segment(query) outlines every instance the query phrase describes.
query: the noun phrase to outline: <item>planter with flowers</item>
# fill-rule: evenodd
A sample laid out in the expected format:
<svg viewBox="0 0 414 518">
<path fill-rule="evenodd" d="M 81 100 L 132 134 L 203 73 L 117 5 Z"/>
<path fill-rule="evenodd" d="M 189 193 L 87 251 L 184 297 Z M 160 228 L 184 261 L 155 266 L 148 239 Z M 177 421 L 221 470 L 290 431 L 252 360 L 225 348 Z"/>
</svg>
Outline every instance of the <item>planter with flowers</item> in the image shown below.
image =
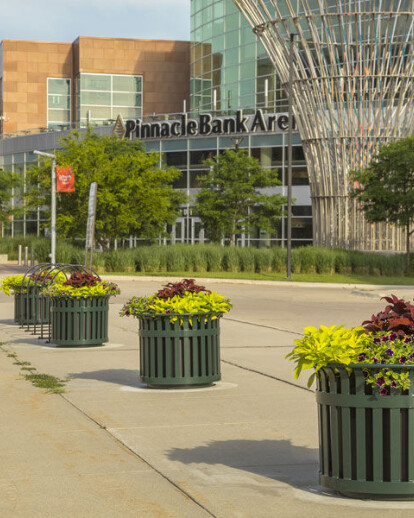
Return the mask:
<svg viewBox="0 0 414 518">
<path fill-rule="evenodd" d="M 287 357 L 296 362 L 295 378 L 305 369 L 315 369 L 308 382 L 309 387 L 316 376 L 319 425 L 320 463 L 320 485 L 339 491 L 347 496 L 355 497 L 397 500 L 414 500 L 414 306 L 393 295 L 384 299 L 389 303 L 384 311 L 372 316 L 371 320 L 363 322 L 361 327 L 346 329 L 341 326 L 306 328 L 304 338 L 295 341 L 296 346 Z"/>
<path fill-rule="evenodd" d="M 227 298 L 217 293 L 207 290 L 202 286 L 196 285 L 194 279 L 185 279 L 181 282 L 168 284 L 154 295 L 146 297 L 134 297 L 126 303 L 121 311 L 121 316 L 132 316 L 139 319 L 140 366 L 140 379 L 150 387 L 163 388 L 207 386 L 221 379 L 220 360 L 220 318 L 233 307 Z"/>
<path fill-rule="evenodd" d="M 71 274 L 70 278 L 63 282 L 54 282 L 42 290 L 42 294 L 50 298 L 51 310 L 51 342 L 60 346 L 92 346 L 101 345 L 108 341 L 108 307 L 110 297 L 119 294 L 118 285 L 104 281 L 90 273 L 76 271 Z"/>
<path fill-rule="evenodd" d="M 50 322 L 49 299 L 40 293 L 42 288 L 50 282 L 54 276 L 49 272 L 43 272 L 27 275 L 15 275 L 7 277 L 1 282 L 0 290 L 9 296 L 14 294 L 14 321 L 22 325 L 36 324 L 47 324 Z M 58 274 L 57 278 L 60 279 L 64 278 L 63 274 Z"/>
</svg>

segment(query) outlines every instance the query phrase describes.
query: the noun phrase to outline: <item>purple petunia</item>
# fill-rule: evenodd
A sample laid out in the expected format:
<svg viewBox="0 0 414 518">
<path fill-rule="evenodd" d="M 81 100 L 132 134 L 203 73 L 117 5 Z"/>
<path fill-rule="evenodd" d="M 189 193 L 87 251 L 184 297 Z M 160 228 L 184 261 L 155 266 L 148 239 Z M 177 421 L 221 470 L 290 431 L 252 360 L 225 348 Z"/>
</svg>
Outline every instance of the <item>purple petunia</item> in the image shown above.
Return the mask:
<svg viewBox="0 0 414 518">
<path fill-rule="evenodd" d="M 359 355 L 358 358 L 358 362 L 362 362 L 366 359 L 366 355 L 367 354 L 363 353 Z"/>
<path fill-rule="evenodd" d="M 381 338 L 381 342 L 387 342 L 389 341 L 389 337 L 387 336 L 382 336 Z"/>
<path fill-rule="evenodd" d="M 379 360 L 374 356 L 372 358 L 371 356 L 371 360 L 376 364 L 379 363 Z"/>
<path fill-rule="evenodd" d="M 385 378 L 382 376 L 381 376 L 377 378 L 376 383 L 379 386 L 381 386 L 385 384 Z"/>
<path fill-rule="evenodd" d="M 406 337 L 404 340 L 405 345 L 407 343 L 409 343 L 413 340 L 409 337 Z"/>
<path fill-rule="evenodd" d="M 399 359 L 399 363 L 403 363 L 402 364 L 407 362 L 407 357 L 404 355 L 402 355 Z"/>
<path fill-rule="evenodd" d="M 394 351 L 390 348 L 389 348 L 385 350 L 385 354 L 390 357 L 392 357 L 394 355 Z"/>
<path fill-rule="evenodd" d="M 392 332 L 389 336 L 390 340 L 395 340 L 397 338 L 397 334 L 394 332 Z"/>
<path fill-rule="evenodd" d="M 379 337 L 377 337 L 373 339 L 373 343 L 380 343 L 380 341 L 381 341 Z"/>
<path fill-rule="evenodd" d="M 391 382 L 391 387 L 394 388 L 398 387 L 397 386 L 397 383 L 394 381 Z"/>
<path fill-rule="evenodd" d="M 389 389 L 387 387 L 383 387 L 379 392 L 379 394 L 383 396 L 384 395 L 388 395 L 389 393 Z"/>
</svg>

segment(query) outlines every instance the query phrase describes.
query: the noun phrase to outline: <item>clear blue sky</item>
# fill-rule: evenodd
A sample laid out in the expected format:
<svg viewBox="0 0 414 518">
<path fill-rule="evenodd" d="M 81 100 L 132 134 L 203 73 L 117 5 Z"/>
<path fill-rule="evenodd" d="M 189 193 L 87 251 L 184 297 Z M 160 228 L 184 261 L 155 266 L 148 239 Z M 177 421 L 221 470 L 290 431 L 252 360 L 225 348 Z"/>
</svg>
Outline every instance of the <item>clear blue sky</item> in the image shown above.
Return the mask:
<svg viewBox="0 0 414 518">
<path fill-rule="evenodd" d="M 77 36 L 90 36 L 119 37 L 151 39 L 167 39 L 190 40 L 190 0 L 6 0 L 2 0 L 0 20 L 0 40 L 8 39 L 72 42 Z"/>
</svg>

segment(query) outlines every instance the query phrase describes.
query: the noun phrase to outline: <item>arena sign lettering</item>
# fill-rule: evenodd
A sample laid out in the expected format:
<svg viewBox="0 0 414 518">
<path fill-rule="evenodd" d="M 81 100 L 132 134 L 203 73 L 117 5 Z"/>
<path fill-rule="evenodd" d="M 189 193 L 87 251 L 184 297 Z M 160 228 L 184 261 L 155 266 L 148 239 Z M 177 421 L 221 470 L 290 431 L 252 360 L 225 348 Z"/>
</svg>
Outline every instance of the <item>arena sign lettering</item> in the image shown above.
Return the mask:
<svg viewBox="0 0 414 518">
<path fill-rule="evenodd" d="M 208 113 L 199 115 L 198 119 L 189 119 L 187 114 L 183 113 L 178 120 L 150 122 L 151 123 L 143 123 L 142 120 L 127 120 L 125 126 L 126 129 L 125 138 L 136 138 L 140 140 L 155 138 L 157 139 L 202 136 L 215 135 L 224 135 L 263 132 L 287 131 L 289 127 L 289 117 L 285 114 L 265 114 L 259 108 L 254 115 L 244 115 L 242 110 L 238 110 L 234 116 L 228 117 L 214 117 Z M 296 129 L 295 121 L 293 117 L 293 129 Z"/>
</svg>

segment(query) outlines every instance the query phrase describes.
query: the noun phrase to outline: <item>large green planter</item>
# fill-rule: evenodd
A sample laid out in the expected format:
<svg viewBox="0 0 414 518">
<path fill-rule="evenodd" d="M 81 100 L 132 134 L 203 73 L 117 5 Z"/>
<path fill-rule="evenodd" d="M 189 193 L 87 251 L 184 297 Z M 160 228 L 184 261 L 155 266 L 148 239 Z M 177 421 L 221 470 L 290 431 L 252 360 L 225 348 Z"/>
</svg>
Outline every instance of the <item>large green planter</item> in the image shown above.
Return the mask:
<svg viewBox="0 0 414 518">
<path fill-rule="evenodd" d="M 99 296 L 93 296 L 77 298 L 73 298 L 65 296 L 55 296 L 50 298 L 51 302 L 51 342 L 60 346 L 91 346 L 100 345 L 108 341 L 108 321 L 109 295 L 101 295 Z"/>
<path fill-rule="evenodd" d="M 349 374 L 344 366 L 330 366 L 318 372 L 317 402 L 318 406 L 320 454 L 320 483 L 325 487 L 336 490 L 347 496 L 363 498 L 398 500 L 414 500 L 414 365 L 369 365 L 373 370 L 387 367 L 395 369 L 408 368 L 411 383 L 409 391 L 396 391 L 384 396 L 379 395 L 377 390 L 365 384 L 362 365 L 351 365 L 353 373 Z"/>
<path fill-rule="evenodd" d="M 14 321 L 22 325 L 35 324 L 49 324 L 50 320 L 50 303 L 49 298 L 39 294 L 40 290 L 40 287 L 29 287 L 27 292 L 23 293 L 15 293 L 14 298 Z"/>
<path fill-rule="evenodd" d="M 151 387 L 164 388 L 183 388 L 195 386 L 207 386 L 221 379 L 220 362 L 220 320 L 221 314 L 216 318 L 212 318 L 217 315 L 203 313 L 180 315 L 174 323 L 170 322 L 170 315 L 144 315 L 139 317 L 140 369 L 141 381 Z"/>
</svg>

